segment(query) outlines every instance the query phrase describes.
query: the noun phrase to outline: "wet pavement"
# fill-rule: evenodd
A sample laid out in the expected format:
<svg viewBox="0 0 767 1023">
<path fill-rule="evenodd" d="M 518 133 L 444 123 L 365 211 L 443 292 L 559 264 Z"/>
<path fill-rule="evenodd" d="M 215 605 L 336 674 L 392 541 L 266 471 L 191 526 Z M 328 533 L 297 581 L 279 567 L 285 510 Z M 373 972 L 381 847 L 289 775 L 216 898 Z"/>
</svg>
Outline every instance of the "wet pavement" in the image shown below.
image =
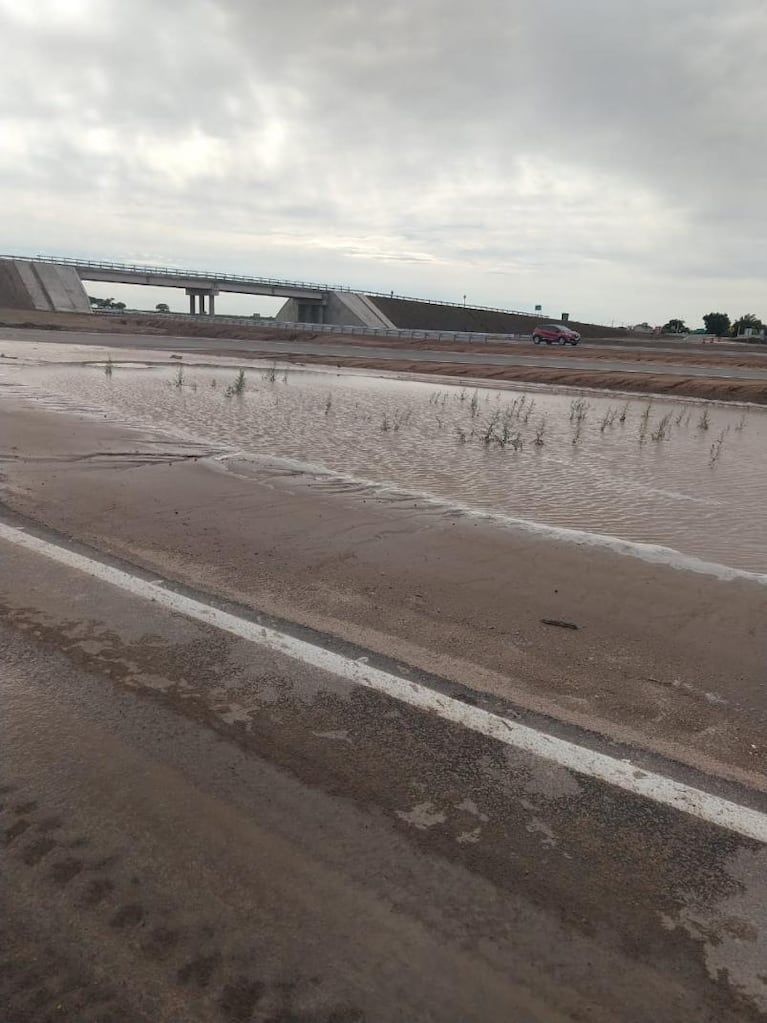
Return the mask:
<svg viewBox="0 0 767 1023">
<path fill-rule="evenodd" d="M 0 993 L 13 1020 L 456 1020 L 749 1020 L 767 1009 L 767 987 L 761 976 L 764 951 L 764 850 L 761 845 L 496 743 L 210 628 L 165 612 L 37 556 L 2 543 L 2 784 L 5 884 Z"/>
</svg>

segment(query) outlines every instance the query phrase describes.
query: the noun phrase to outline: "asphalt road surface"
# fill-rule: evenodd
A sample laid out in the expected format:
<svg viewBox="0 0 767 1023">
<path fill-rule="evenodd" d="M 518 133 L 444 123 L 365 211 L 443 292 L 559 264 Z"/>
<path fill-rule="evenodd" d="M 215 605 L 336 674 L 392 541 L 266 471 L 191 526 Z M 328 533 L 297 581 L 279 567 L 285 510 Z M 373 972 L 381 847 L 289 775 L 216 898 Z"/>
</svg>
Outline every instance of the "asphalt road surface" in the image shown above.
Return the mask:
<svg viewBox="0 0 767 1023">
<path fill-rule="evenodd" d="M 577 771 L 561 765 L 551 729 L 528 717 L 528 728 L 540 738 L 539 755 L 483 733 L 445 708 L 479 709 L 476 696 L 363 651 L 226 605 L 227 618 L 206 620 L 205 609 L 223 607 L 203 594 L 180 592 L 198 611 L 195 619 L 162 579 L 102 558 L 73 544 L 7 518 L 0 535 L 3 864 L 0 995 L 7 1020 L 207 1020 L 504 1020 L 748 1020 L 767 1006 L 763 961 L 767 816 L 757 801 L 661 762 L 633 762 L 628 787 L 595 778 L 592 754 L 620 765 L 627 751 L 572 731 L 563 740 L 585 756 Z M 386 693 L 341 676 L 333 661 L 309 665 L 302 646 L 402 681 L 403 692 Z M 656 776 L 685 794 L 692 812 L 681 812 L 653 781 Z M 513 707 L 494 704 L 493 717 L 514 725 L 520 717 Z M 415 692 L 433 695 L 431 707 L 412 706 Z M 646 794 L 632 789 L 641 778 L 651 778 Z M 726 827 L 711 821 L 724 811 Z"/>
<path fill-rule="evenodd" d="M 168 351 L 215 355 L 224 349 L 254 356 L 295 355 L 324 356 L 328 358 L 361 358 L 365 359 L 433 363 L 449 363 L 463 365 L 517 366 L 629 373 L 745 380 L 767 380 L 767 357 L 763 368 L 689 365 L 681 353 L 678 363 L 645 361 L 633 363 L 627 360 L 593 359 L 575 356 L 570 349 L 565 354 L 557 347 L 548 348 L 538 356 L 516 353 L 511 345 L 508 354 L 486 353 L 478 343 L 476 352 L 462 352 L 443 349 L 408 349 L 389 347 L 384 343 L 374 346 L 356 345 L 352 342 L 271 341 L 185 337 L 68 332 L 28 329 L 1 328 L 0 338 L 33 343 L 50 343 L 107 346 L 119 349 L 141 349 L 149 351 Z M 731 349 L 717 349 L 717 354 L 744 354 Z M 696 346 L 702 353 L 711 354 L 711 346 Z M 632 347 L 632 351 L 645 352 L 659 349 Z M 592 345 L 603 350 L 606 345 Z M 616 351 L 624 349 L 616 345 Z"/>
</svg>

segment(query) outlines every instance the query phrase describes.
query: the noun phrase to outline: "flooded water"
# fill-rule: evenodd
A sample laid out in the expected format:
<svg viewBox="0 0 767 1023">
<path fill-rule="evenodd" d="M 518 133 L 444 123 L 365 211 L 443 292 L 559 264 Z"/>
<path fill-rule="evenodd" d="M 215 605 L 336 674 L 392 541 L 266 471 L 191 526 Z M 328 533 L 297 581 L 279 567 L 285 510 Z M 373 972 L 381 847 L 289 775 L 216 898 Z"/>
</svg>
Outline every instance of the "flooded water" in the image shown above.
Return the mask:
<svg viewBox="0 0 767 1023">
<path fill-rule="evenodd" d="M 248 368 L 240 391 L 235 368 L 117 364 L 73 365 L 2 366 L 0 395 L 13 393 L 62 408 L 109 416 L 115 421 L 212 444 L 245 460 L 279 459 L 308 472 L 322 473 L 326 485 L 351 490 L 370 485 L 410 493 L 462 508 L 546 526 L 665 547 L 702 560 L 754 572 L 767 573 L 767 411 L 703 403 L 592 394 L 581 396 L 547 390 L 475 388 L 290 368 Z"/>
</svg>

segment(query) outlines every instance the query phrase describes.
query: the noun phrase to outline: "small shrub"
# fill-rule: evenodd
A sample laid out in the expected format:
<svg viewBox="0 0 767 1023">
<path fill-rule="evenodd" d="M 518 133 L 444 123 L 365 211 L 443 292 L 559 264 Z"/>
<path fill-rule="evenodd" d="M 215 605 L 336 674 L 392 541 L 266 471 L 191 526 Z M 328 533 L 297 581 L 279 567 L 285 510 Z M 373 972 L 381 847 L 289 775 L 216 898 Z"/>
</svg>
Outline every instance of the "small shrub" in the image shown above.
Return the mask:
<svg viewBox="0 0 767 1023">
<path fill-rule="evenodd" d="M 651 433 L 651 438 L 655 443 L 660 442 L 667 438 L 670 434 L 670 429 L 671 413 L 667 413 L 660 419 L 656 425 L 656 427 Z"/>
<path fill-rule="evenodd" d="M 237 376 L 232 384 L 228 385 L 225 391 L 225 397 L 241 396 L 245 390 L 245 373 L 244 369 L 240 369 Z"/>
<path fill-rule="evenodd" d="M 709 465 L 714 466 L 718 461 L 721 456 L 723 444 L 726 436 L 727 430 L 723 429 L 712 444 L 710 448 L 709 459 Z"/>
</svg>

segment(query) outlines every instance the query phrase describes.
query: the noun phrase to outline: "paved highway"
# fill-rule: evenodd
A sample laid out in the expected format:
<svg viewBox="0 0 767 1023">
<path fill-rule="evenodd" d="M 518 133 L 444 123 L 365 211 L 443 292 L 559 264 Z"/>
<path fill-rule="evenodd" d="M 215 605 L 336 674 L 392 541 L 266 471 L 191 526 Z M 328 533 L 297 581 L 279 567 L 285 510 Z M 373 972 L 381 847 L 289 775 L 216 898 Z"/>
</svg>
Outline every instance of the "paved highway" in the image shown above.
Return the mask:
<svg viewBox="0 0 767 1023">
<path fill-rule="evenodd" d="M 686 364 L 681 354 L 677 363 L 599 359 L 580 357 L 574 350 L 547 349 L 538 354 L 523 354 L 510 349 L 508 353 L 498 354 L 485 352 L 479 344 L 476 351 L 464 352 L 441 349 L 406 349 L 384 345 L 364 346 L 351 342 L 315 342 L 302 340 L 274 341 L 186 337 L 164 337 L 103 333 L 58 332 L 32 329 L 22 330 L 1 328 L 0 339 L 38 343 L 76 344 L 93 346 L 193 353 L 197 355 L 215 355 L 224 349 L 229 353 L 241 353 L 252 357 L 290 355 L 322 356 L 328 359 L 352 358 L 419 363 L 445 363 L 461 365 L 510 366 L 569 369 L 593 372 L 611 372 L 745 380 L 767 380 L 767 357 L 763 367 L 751 368 L 724 365 L 704 366 Z M 700 346 L 708 355 L 712 346 Z M 658 349 L 640 349 L 644 352 Z"/>
<path fill-rule="evenodd" d="M 8 1020 L 235 1021 L 563 1021 L 568 1020 L 739 1021 L 760 1018 L 758 1006 L 767 1006 L 762 966 L 767 814 L 718 796 L 686 795 L 701 780 L 660 761 L 637 761 L 618 786 L 594 776 L 601 745 L 586 733 L 564 733 L 580 769 L 563 766 L 550 727 L 527 718 L 536 753 L 520 748 L 518 710 L 495 703 L 492 718 L 508 724 L 508 740 L 476 730 L 476 696 L 359 649 L 227 606 L 224 618 L 205 594 L 178 591 L 158 577 L 77 549 L 16 519 L 0 529 L 2 622 L 0 629 L 3 754 L 0 771 L 4 841 L 0 989 Z M 402 682 L 387 692 L 360 682 L 377 669 Z M 628 753 L 603 745 L 601 755 L 618 769 Z M 668 805 L 675 784 L 694 812 Z M 724 806 L 726 828 L 712 823 Z"/>
</svg>

